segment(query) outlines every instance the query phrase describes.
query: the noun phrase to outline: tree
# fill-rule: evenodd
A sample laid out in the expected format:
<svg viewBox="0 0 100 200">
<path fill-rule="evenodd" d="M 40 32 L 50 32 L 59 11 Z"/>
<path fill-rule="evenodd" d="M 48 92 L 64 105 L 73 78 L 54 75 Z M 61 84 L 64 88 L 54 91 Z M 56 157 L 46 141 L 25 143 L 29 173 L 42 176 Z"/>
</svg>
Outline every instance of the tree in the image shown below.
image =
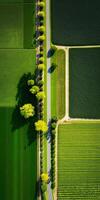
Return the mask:
<svg viewBox="0 0 100 200">
<path fill-rule="evenodd" d="M 37 15 L 39 16 L 37 17 L 44 18 L 45 15 L 44 11 L 39 11 Z"/>
<path fill-rule="evenodd" d="M 41 91 L 37 93 L 36 96 L 38 100 L 43 100 L 45 97 L 45 93 L 42 91 Z"/>
<path fill-rule="evenodd" d="M 31 104 L 25 104 L 21 107 L 20 108 L 20 113 L 25 119 L 29 119 L 27 118 L 34 116 L 35 112 L 34 110 L 34 106 Z"/>
<path fill-rule="evenodd" d="M 44 70 L 45 69 L 45 65 L 42 63 L 43 64 L 39 64 L 38 67 L 39 70 Z"/>
<path fill-rule="evenodd" d="M 49 177 L 47 173 L 42 173 L 41 176 L 41 180 L 45 182 L 48 182 L 49 178 Z"/>
<path fill-rule="evenodd" d="M 35 80 L 31 79 L 27 81 L 28 86 L 33 86 L 34 85 L 34 81 Z"/>
<path fill-rule="evenodd" d="M 51 127 L 53 130 L 56 129 L 56 123 L 54 121 L 52 124 L 51 122 Z"/>
<path fill-rule="evenodd" d="M 45 36 L 43 35 L 38 37 L 38 41 L 43 42 L 45 40 Z"/>
<path fill-rule="evenodd" d="M 29 91 L 33 94 L 35 94 L 39 92 L 39 87 L 35 85 L 33 86 L 32 87 Z"/>
<path fill-rule="evenodd" d="M 35 121 L 35 125 L 36 131 L 40 131 L 47 132 L 48 128 L 46 122 L 42 120 L 38 120 L 36 123 Z"/>
<path fill-rule="evenodd" d="M 39 5 L 40 9 L 43 9 L 45 5 L 45 3 L 43 2 L 38 2 L 38 7 Z"/>
<path fill-rule="evenodd" d="M 44 61 L 44 57 L 40 57 L 39 60 L 39 61 L 41 65 Z"/>
<path fill-rule="evenodd" d="M 45 31 L 45 27 L 44 26 L 40 26 L 39 25 L 38 30 L 40 33 L 44 33 Z"/>
</svg>

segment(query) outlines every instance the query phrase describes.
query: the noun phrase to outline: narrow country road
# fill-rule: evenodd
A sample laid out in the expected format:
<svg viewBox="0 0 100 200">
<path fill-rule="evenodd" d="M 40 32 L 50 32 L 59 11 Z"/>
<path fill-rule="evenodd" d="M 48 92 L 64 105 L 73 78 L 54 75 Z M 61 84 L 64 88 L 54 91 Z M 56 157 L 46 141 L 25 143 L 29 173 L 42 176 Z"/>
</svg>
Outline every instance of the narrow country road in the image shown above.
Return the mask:
<svg viewBox="0 0 100 200">
<path fill-rule="evenodd" d="M 51 64 L 50 59 L 51 58 L 47 58 L 47 122 L 49 126 L 49 122 L 51 118 L 51 77 L 49 72 L 48 74 L 48 69 L 49 69 Z M 46 0 L 46 43 L 47 47 L 46 45 L 47 52 L 47 54 L 50 48 L 51 39 L 50 34 L 51 33 L 50 30 L 51 26 L 50 28 L 50 0 Z M 48 131 L 47 149 L 47 167 L 48 173 L 50 173 L 51 167 L 51 157 L 50 153 L 51 151 L 50 136 L 50 131 Z M 48 186 L 48 200 L 52 200 L 52 196 L 51 183 L 49 183 Z"/>
</svg>

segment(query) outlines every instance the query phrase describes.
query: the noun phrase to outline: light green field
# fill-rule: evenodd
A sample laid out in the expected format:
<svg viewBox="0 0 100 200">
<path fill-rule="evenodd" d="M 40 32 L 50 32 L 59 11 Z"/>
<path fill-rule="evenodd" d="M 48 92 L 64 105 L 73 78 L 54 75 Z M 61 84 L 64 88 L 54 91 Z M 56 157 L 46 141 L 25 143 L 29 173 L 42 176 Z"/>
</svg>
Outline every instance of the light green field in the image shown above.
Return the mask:
<svg viewBox="0 0 100 200">
<path fill-rule="evenodd" d="M 34 73 L 35 67 L 35 50 L 0 50 L 0 198 L 3 200 L 26 200 L 24 199 L 36 200 L 37 173 L 37 148 L 36 135 L 31 125 L 31 128 L 29 124 L 24 122 L 20 116 L 18 110 L 15 111 L 15 106 L 17 102 L 16 99 L 16 95 L 21 88 L 18 85 L 21 79 L 24 74 L 29 72 Z M 26 99 L 27 101 L 27 96 Z"/>
<path fill-rule="evenodd" d="M 57 116 L 59 120 L 60 119 L 63 118 L 65 114 L 65 54 L 64 50 L 57 50 L 57 51 L 52 57 L 51 61 L 52 63 L 56 63 L 57 64 L 57 68 L 51 73 L 51 112 L 52 116 Z"/>
<path fill-rule="evenodd" d="M 85 122 L 70 122 L 67 124 L 59 125 L 58 132 L 58 200 L 79 200 L 77 199 L 84 200 L 99 200 L 100 198 L 100 122 Z"/>
</svg>

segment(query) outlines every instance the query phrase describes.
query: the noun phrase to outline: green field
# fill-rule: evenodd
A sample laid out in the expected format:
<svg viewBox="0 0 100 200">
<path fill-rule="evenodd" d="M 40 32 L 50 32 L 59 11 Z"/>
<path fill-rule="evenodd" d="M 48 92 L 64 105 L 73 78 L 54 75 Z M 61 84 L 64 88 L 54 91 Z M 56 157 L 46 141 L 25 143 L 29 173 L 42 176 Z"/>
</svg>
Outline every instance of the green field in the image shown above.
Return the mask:
<svg viewBox="0 0 100 200">
<path fill-rule="evenodd" d="M 57 45 L 71 46 L 76 45 L 74 46 L 81 45 L 93 45 L 100 44 L 100 36 L 99 38 L 100 32 L 100 20 L 99 22 L 100 16 L 100 11 L 99 13 L 100 7 L 100 1 L 98 0 L 93 1 L 89 0 L 85 0 L 81 2 L 80 0 L 75 1 L 71 0 L 62 0 L 64 1 L 58 0 L 51 0 L 51 18 L 52 42 Z"/>
<path fill-rule="evenodd" d="M 23 200 L 25 199 L 36 200 L 37 173 L 37 147 L 36 136 L 34 131 L 29 124 L 24 121 L 20 116 L 18 110 L 14 109 L 17 103 L 16 96 L 20 99 L 22 94 L 22 78 L 24 74 L 29 72 L 33 73 L 35 69 L 35 51 L 30 49 L 31 50 L 0 50 L 0 159 L 0 195 L 1 199 L 6 200 Z M 27 94 L 26 95 L 26 102 L 28 101 Z"/>
<path fill-rule="evenodd" d="M 90 118 L 95 119 L 95 118 L 99 119 L 100 117 L 100 88 L 99 90 L 100 82 L 100 48 L 80 48 L 78 49 L 70 49 L 69 56 L 70 56 L 69 59 L 69 113 L 70 117 L 75 118 L 85 118 L 89 119 Z"/>
<path fill-rule="evenodd" d="M 79 200 L 77 199 L 84 200 L 99 200 L 100 198 L 100 122 L 90 122 L 86 121 L 88 122 L 70 122 L 66 124 L 60 125 L 59 124 L 58 133 L 58 200 Z"/>
<path fill-rule="evenodd" d="M 34 32 L 34 25 L 35 17 L 34 19 L 35 11 L 34 3 L 25 3 L 27 4 L 18 3 L 14 4 L 14 3 L 12 4 L 0 4 L 0 25 L 1 29 L 0 34 L 0 48 L 32 48 L 32 43 Z"/>
<path fill-rule="evenodd" d="M 57 68 L 51 73 L 51 112 L 52 116 L 57 116 L 59 120 L 60 119 L 63 118 L 65 114 L 65 54 L 64 50 L 57 50 L 53 56 L 51 60 L 52 63 L 56 63 L 57 64 Z"/>
</svg>

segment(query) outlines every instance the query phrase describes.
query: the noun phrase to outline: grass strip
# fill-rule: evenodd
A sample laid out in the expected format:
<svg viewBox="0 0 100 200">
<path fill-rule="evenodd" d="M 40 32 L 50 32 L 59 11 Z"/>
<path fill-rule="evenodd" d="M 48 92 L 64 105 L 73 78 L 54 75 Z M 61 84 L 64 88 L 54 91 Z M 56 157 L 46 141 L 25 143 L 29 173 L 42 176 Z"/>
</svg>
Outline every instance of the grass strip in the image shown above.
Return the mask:
<svg viewBox="0 0 100 200">
<path fill-rule="evenodd" d="M 58 49 L 52 57 L 51 62 L 51 66 L 53 62 L 54 63 L 58 65 L 57 66 L 55 70 L 51 73 L 51 111 L 52 117 L 55 116 L 57 116 L 59 120 L 60 119 L 63 117 L 64 117 L 65 111 L 65 51 L 61 49 L 59 51 Z"/>
</svg>

